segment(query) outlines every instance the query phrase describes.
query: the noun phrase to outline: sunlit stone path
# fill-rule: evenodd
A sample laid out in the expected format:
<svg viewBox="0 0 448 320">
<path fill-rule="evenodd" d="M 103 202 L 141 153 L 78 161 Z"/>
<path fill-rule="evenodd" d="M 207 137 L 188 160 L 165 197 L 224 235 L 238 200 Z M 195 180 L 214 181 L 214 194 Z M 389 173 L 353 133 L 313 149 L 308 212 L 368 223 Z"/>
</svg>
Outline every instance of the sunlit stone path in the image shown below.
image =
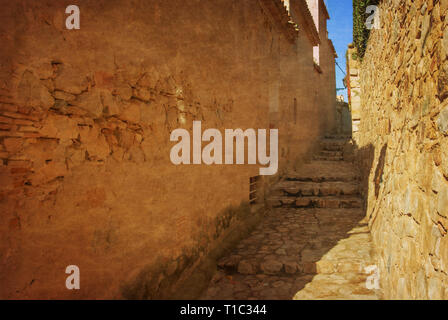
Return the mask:
<svg viewBox="0 0 448 320">
<path fill-rule="evenodd" d="M 359 194 L 359 174 L 351 162 L 344 161 L 343 149 L 347 139 L 329 138 L 321 142 L 322 148 L 312 161 L 296 172 L 290 174 L 276 186 L 273 194 L 268 202 L 272 209 L 266 219 L 244 240 L 230 253 L 219 261 L 217 271 L 208 288 L 202 295 L 201 299 L 371 299 L 378 299 L 379 291 L 367 289 L 366 282 L 368 275 L 365 268 L 372 265 L 372 247 L 368 228 L 362 221 L 364 216 L 362 199 Z"/>
</svg>

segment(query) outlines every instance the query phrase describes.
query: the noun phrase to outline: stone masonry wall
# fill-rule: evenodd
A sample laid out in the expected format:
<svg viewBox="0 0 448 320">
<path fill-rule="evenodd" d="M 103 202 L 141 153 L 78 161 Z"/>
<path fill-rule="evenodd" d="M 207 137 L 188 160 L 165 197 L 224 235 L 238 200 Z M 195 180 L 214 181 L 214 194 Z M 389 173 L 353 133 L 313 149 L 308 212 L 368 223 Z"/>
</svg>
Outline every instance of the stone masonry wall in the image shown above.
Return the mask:
<svg viewBox="0 0 448 320">
<path fill-rule="evenodd" d="M 70 3 L 63 1 L 0 0 L 0 29 L 0 213 L 0 298 L 177 298 L 184 279 L 192 279 L 193 270 L 202 264 L 229 235 L 256 215 L 248 205 L 250 177 L 258 176 L 258 166 L 213 166 L 197 165 L 175 166 L 170 162 L 170 132 L 176 128 L 191 129 L 193 120 L 201 120 L 203 129 L 279 128 L 280 174 L 263 180 L 267 182 L 280 178 L 281 173 L 300 162 L 323 132 L 321 107 L 310 93 L 320 78 L 313 70 L 312 46 L 305 34 L 299 30 L 291 40 L 291 26 L 277 20 L 287 14 L 285 8 L 273 14 L 263 1 L 216 0 L 212 1 L 117 0 L 77 1 L 81 14 L 81 30 L 67 30 L 65 9 Z M 65 267 L 73 264 L 79 266 L 81 274 L 81 290 L 68 291 L 65 287 Z M 303 137 L 298 145 L 290 136 Z"/>
<path fill-rule="evenodd" d="M 346 78 L 348 89 L 348 97 L 352 120 L 352 136 L 355 141 L 358 141 L 359 134 L 358 133 L 360 120 L 361 108 L 360 81 L 360 59 L 357 53 L 357 49 L 351 44 L 348 49 L 346 58 L 347 64 L 347 74 Z"/>
<path fill-rule="evenodd" d="M 361 108 L 358 145 L 358 153 L 364 170 L 368 172 L 367 214 L 378 257 L 382 287 L 385 299 L 448 299 L 448 57 L 448 0 L 418 0 L 384 0 L 381 4 L 381 29 L 372 31 L 361 69 Z"/>
</svg>

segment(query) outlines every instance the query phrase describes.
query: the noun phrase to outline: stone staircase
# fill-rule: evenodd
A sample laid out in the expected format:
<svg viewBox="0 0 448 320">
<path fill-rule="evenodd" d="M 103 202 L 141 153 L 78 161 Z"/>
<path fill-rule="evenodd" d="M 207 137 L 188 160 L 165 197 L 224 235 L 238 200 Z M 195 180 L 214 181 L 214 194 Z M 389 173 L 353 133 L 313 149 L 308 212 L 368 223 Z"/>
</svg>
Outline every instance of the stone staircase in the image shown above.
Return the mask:
<svg viewBox="0 0 448 320">
<path fill-rule="evenodd" d="M 346 139 L 342 138 L 338 139 L 327 138 L 320 143 L 322 148 L 318 154 L 313 157 L 314 160 L 329 161 L 343 161 L 343 150 L 345 143 Z"/>
<path fill-rule="evenodd" d="M 359 194 L 359 175 L 354 169 L 351 163 L 343 162 L 343 149 L 347 139 L 330 139 L 326 138 L 321 143 L 321 149 L 318 155 L 314 156 L 314 161 L 305 165 L 297 172 L 288 174 L 284 181 L 278 184 L 274 189 L 272 195 L 268 200 L 268 205 L 275 208 L 280 207 L 311 208 L 362 208 L 362 200 Z"/>
<path fill-rule="evenodd" d="M 341 137 L 327 138 L 321 141 L 321 148 L 314 160 L 288 175 L 273 188 L 272 194 L 267 200 L 267 204 L 272 208 L 271 212 L 256 230 L 230 253 L 218 262 L 218 271 L 204 294 L 202 299 L 293 299 L 362 299 L 377 299 L 377 293 L 366 288 L 367 275 L 364 269 L 372 264 L 372 247 L 368 228 L 362 221 L 364 217 L 363 202 L 359 192 L 359 175 L 352 163 L 344 161 L 343 152 L 347 140 Z"/>
</svg>

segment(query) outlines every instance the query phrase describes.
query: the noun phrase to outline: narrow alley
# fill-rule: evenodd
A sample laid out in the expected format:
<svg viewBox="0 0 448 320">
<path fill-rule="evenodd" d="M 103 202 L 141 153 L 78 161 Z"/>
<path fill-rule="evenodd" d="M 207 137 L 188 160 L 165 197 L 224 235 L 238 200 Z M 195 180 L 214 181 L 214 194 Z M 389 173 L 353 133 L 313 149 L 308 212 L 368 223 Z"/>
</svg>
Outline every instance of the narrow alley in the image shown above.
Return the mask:
<svg viewBox="0 0 448 320">
<path fill-rule="evenodd" d="M 0 300 L 165 300 L 201 300 L 197 308 L 218 307 L 222 300 L 276 300 L 325 300 L 448 300 L 448 0 L 132 0 L 80 0 L 70 5 L 64 1 L 0 0 L 0 293 Z M 179 309 L 168 310 L 178 319 Z"/>
<path fill-rule="evenodd" d="M 379 299 L 379 290 L 368 290 L 366 286 L 368 271 L 364 270 L 372 264 L 373 250 L 367 224 L 362 220 L 365 216 L 362 199 L 359 193 L 359 174 L 351 162 L 345 161 L 343 151 L 348 138 L 338 137 L 329 137 L 321 141 L 321 149 L 311 162 L 303 166 L 296 172 L 292 172 L 274 188 L 273 196 L 268 200 L 272 208 L 266 220 L 262 222 L 250 236 L 242 241 L 234 251 L 219 261 L 218 270 L 202 298 L 207 299 L 300 299 Z"/>
</svg>

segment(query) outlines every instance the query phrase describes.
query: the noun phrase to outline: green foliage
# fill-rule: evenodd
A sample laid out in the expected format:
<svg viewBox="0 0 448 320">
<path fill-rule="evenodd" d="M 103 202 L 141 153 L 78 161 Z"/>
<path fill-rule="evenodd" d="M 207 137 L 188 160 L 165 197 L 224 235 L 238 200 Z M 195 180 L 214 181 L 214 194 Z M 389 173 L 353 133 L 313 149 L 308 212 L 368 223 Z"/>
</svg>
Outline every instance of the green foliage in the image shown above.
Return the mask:
<svg viewBox="0 0 448 320">
<path fill-rule="evenodd" d="M 366 13 L 366 8 L 370 5 L 378 5 L 381 0 L 353 0 L 353 38 L 354 44 L 357 49 L 358 54 L 361 59 L 363 58 L 366 50 L 367 44 L 368 39 L 371 31 L 367 29 L 365 24 L 369 14 Z"/>
</svg>

